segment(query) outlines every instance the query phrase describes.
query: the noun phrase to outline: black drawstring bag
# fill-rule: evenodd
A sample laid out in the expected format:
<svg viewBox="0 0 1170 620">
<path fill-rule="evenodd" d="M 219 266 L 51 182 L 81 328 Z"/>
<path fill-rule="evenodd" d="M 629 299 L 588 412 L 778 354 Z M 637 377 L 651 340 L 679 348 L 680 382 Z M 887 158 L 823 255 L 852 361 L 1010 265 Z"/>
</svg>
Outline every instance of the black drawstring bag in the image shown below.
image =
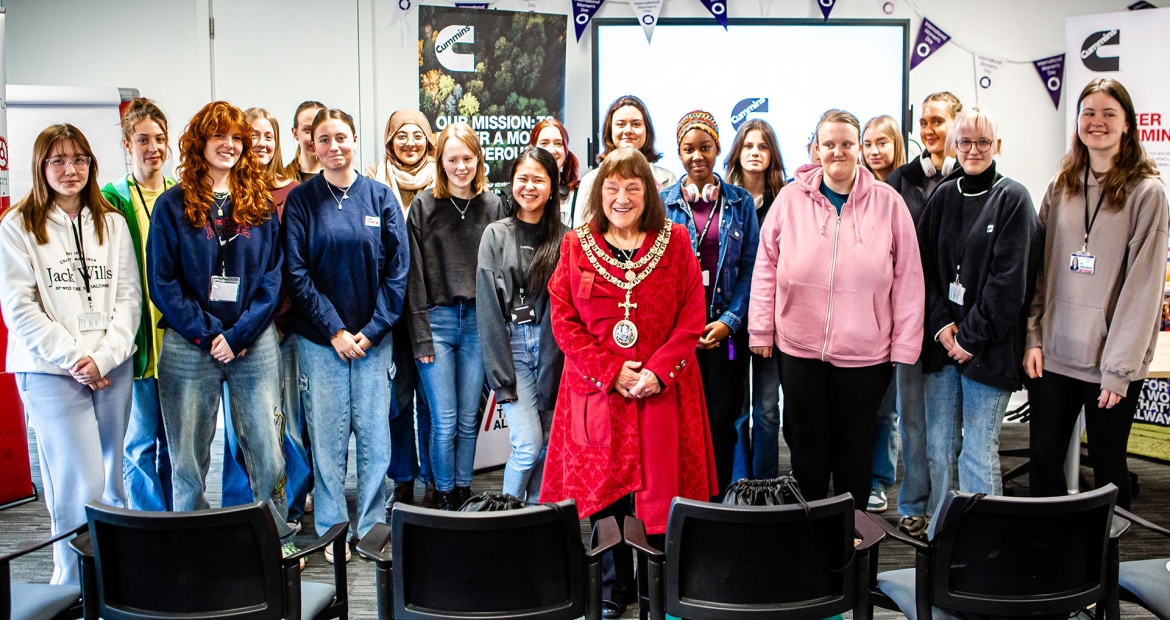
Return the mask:
<svg viewBox="0 0 1170 620">
<path fill-rule="evenodd" d="M 460 512 L 489 512 L 519 509 L 532 505 L 524 502 L 515 496 L 503 493 L 484 492 L 468 499 L 460 508 Z"/>
<path fill-rule="evenodd" d="M 725 505 L 760 506 L 792 504 L 805 504 L 798 484 L 795 478 L 789 475 L 771 479 L 742 479 L 730 484 L 721 502 Z"/>
</svg>

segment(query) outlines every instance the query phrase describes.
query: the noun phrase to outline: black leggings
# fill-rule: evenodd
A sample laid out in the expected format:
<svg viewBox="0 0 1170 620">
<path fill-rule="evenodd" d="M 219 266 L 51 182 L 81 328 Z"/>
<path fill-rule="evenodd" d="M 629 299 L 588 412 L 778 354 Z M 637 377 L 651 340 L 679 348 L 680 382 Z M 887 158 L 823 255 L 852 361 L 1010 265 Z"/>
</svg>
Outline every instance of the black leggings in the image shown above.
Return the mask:
<svg viewBox="0 0 1170 620">
<path fill-rule="evenodd" d="M 1097 403 L 1102 389 L 1100 383 L 1090 383 L 1047 371 L 1029 387 L 1030 425 L 1030 488 L 1033 497 L 1062 496 L 1067 493 L 1064 465 L 1074 425 L 1083 406 L 1088 440 L 1088 452 L 1094 472 L 1094 484 L 1097 489 L 1111 482 L 1119 489 L 1116 505 L 1129 510 L 1131 498 L 1127 456 L 1128 439 L 1143 380 L 1131 382 L 1124 397 L 1111 409 L 1099 409 Z"/>
<path fill-rule="evenodd" d="M 722 496 L 730 483 L 738 434 L 735 424 L 743 410 L 745 400 L 744 379 L 748 374 L 748 364 L 751 354 L 748 345 L 746 329 L 742 328 L 738 332 L 725 339 L 715 348 L 708 350 L 697 349 L 696 354 L 702 379 L 713 446 L 719 491 L 718 497 Z"/>
</svg>

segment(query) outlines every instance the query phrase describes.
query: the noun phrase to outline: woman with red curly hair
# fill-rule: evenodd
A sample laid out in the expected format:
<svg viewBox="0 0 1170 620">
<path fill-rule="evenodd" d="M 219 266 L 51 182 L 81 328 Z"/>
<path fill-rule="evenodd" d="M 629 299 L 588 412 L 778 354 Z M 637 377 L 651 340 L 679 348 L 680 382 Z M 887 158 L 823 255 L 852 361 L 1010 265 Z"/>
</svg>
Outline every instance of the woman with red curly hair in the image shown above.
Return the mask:
<svg viewBox="0 0 1170 620">
<path fill-rule="evenodd" d="M 149 294 L 163 315 L 159 326 L 165 328 L 157 371 L 164 426 L 171 449 L 175 511 L 209 508 L 204 495 L 207 465 L 223 383 L 229 386 L 233 426 L 241 441 L 254 500 L 269 502 L 287 555 L 296 551 L 291 542 L 293 531 L 286 522 L 285 463 L 280 449 L 283 420 L 280 389 L 280 352 L 273 320 L 281 281 L 282 254 L 275 208 L 252 147 L 251 130 L 242 111 L 224 101 L 210 102 L 194 115 L 179 142 L 181 183 L 157 198 L 147 245 Z"/>
</svg>

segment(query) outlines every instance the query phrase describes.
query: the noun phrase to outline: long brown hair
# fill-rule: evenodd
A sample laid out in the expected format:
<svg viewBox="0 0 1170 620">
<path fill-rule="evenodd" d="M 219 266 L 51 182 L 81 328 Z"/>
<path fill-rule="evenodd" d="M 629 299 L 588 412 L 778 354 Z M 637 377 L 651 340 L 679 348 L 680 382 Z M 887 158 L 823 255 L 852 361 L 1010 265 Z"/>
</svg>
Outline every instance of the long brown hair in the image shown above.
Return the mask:
<svg viewBox="0 0 1170 620">
<path fill-rule="evenodd" d="M 452 123 L 443 129 L 437 138 L 436 153 L 436 176 L 433 196 L 437 199 L 448 198 L 452 196 L 448 185 L 449 180 L 443 164 L 444 152 L 448 140 L 458 140 L 468 147 L 476 159 L 476 170 L 472 185 L 472 192 L 477 196 L 485 191 L 487 187 L 486 174 L 484 170 L 484 157 L 478 136 L 469 124 L 463 123 Z"/>
<path fill-rule="evenodd" d="M 246 121 L 251 131 L 251 124 L 261 118 L 267 120 L 272 128 L 274 139 L 274 149 L 272 157 L 267 165 L 262 166 L 261 170 L 265 183 L 271 188 L 276 188 L 278 183 L 287 179 L 284 173 L 284 167 L 281 163 L 282 159 L 281 153 L 280 132 L 279 124 L 275 116 L 265 109 L 257 107 L 253 107 L 244 111 Z"/>
<path fill-rule="evenodd" d="M 649 163 L 657 162 L 663 156 L 654 150 L 655 136 L 652 122 L 647 107 L 638 97 L 631 95 L 625 95 L 614 101 L 607 112 L 602 129 L 602 140 L 606 150 L 597 157 L 599 162 L 603 161 L 610 153 L 618 149 L 612 138 L 612 128 L 613 116 L 620 108 L 628 106 L 633 107 L 639 111 L 642 116 L 644 125 L 646 130 L 645 141 L 640 151 Z"/>
<path fill-rule="evenodd" d="M 744 182 L 744 172 L 740 160 L 740 156 L 745 144 L 747 135 L 754 130 L 759 130 L 769 151 L 769 165 L 765 173 L 765 183 L 772 195 L 776 196 L 785 184 L 785 170 L 777 139 L 773 129 L 770 124 L 760 118 L 753 118 L 746 122 L 737 133 L 728 155 L 725 160 L 725 167 L 728 183 L 742 187 Z"/>
<path fill-rule="evenodd" d="M 263 174 L 252 150 L 251 129 L 242 111 L 227 102 L 217 101 L 206 104 L 193 116 L 179 141 L 180 164 L 179 174 L 184 194 L 184 220 L 197 229 L 206 225 L 213 198 L 212 184 L 208 176 L 209 166 L 203 155 L 207 142 L 213 134 L 234 131 L 240 134 L 242 141 L 242 151 L 238 160 L 228 175 L 228 182 L 233 206 L 231 218 L 237 225 L 259 226 L 273 214 L 274 205 Z"/>
<path fill-rule="evenodd" d="M 535 147 L 541 134 L 546 127 L 556 127 L 562 138 L 566 158 L 563 166 L 559 172 L 561 185 L 565 185 L 571 190 L 576 190 L 580 184 L 578 177 L 579 169 L 579 163 L 577 158 L 569 149 L 569 136 L 567 130 L 561 122 L 552 117 L 547 117 L 536 124 L 530 134 L 529 146 Z"/>
<path fill-rule="evenodd" d="M 98 181 L 99 172 L 97 160 L 89 143 L 83 133 L 71 124 L 56 124 L 48 127 L 41 132 L 34 142 L 32 164 L 32 187 L 29 193 L 3 215 L 20 210 L 22 215 L 24 231 L 33 235 L 38 245 L 44 245 L 49 243 L 46 225 L 57 195 L 49 184 L 45 172 L 48 159 L 56 146 L 63 143 L 72 143 L 82 155 L 90 159 L 87 182 L 79 193 L 81 206 L 90 208 L 94 223 L 95 231 L 99 244 L 104 244 L 106 222 L 104 217 L 110 213 L 119 213 L 102 195 Z"/>
<path fill-rule="evenodd" d="M 1099 92 L 1109 95 L 1123 107 L 1128 128 L 1121 140 L 1119 152 L 1113 158 L 1112 167 L 1101 180 L 1101 191 L 1106 198 L 1105 205 L 1108 210 L 1120 210 L 1125 205 L 1131 185 L 1145 178 L 1160 177 L 1157 166 L 1141 144 L 1134 105 L 1128 92 L 1119 81 L 1109 78 L 1097 78 L 1089 83 L 1082 91 L 1077 101 L 1078 117 L 1082 102 L 1090 95 Z M 1081 140 L 1079 134 L 1074 132 L 1070 148 L 1062 160 L 1059 172 L 1056 177 L 1055 190 L 1064 192 L 1066 198 L 1071 198 L 1083 190 L 1081 176 L 1089 163 L 1088 149 Z"/>
<path fill-rule="evenodd" d="M 150 99 L 139 97 L 132 99 L 121 118 L 122 137 L 128 143 L 132 141 L 135 126 L 145 120 L 152 120 L 158 124 L 167 140 L 167 148 L 162 155 L 164 163 L 169 157 L 170 153 L 169 131 L 167 119 L 159 107 Z"/>
<path fill-rule="evenodd" d="M 615 149 L 608 154 L 599 168 L 586 205 L 584 215 L 586 221 L 594 220 L 603 235 L 608 229 L 609 224 L 602 206 L 602 196 L 604 181 L 611 177 L 625 179 L 638 178 L 643 182 L 644 208 L 639 224 L 641 232 L 651 232 L 661 230 L 666 220 L 666 207 L 656 189 L 656 183 L 651 166 L 641 151 L 627 147 Z"/>
<path fill-rule="evenodd" d="M 284 177 L 292 179 L 299 180 L 301 171 L 300 162 L 300 157 L 301 151 L 299 139 L 297 139 L 297 146 L 292 159 L 284 170 Z M 307 110 L 314 109 L 326 109 L 325 105 L 317 101 L 309 100 L 303 102 L 296 108 L 292 125 L 295 131 L 299 132 L 298 119 L 301 113 Z M 274 157 L 278 156 L 274 153 Z"/>
</svg>

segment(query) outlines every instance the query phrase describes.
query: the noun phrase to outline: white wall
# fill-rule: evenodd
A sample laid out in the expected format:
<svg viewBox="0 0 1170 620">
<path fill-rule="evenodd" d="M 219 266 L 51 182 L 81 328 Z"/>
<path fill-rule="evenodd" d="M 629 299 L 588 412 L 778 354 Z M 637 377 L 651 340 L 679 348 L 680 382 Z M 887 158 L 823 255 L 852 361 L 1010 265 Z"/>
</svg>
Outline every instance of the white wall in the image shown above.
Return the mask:
<svg viewBox="0 0 1170 620">
<path fill-rule="evenodd" d="M 159 102 L 171 120 L 174 138 L 189 116 L 210 99 L 212 75 L 207 23 L 210 10 L 217 15 L 215 94 L 243 107 L 265 105 L 285 124 L 301 99 L 318 99 L 330 105 L 343 106 L 358 120 L 363 164 L 371 163 L 382 150 L 381 135 L 386 118 L 396 109 L 417 107 L 417 11 L 392 27 L 388 0 L 218 0 L 81 0 L 6 0 L 9 83 L 133 87 Z M 1006 66 L 984 105 L 999 118 L 1004 147 L 1000 171 L 1024 183 L 1038 200 L 1065 149 L 1064 110 L 1055 110 L 1030 61 L 1063 52 L 1066 16 L 1123 10 L 1132 0 L 985 0 L 919 0 L 914 4 L 957 41 L 990 55 L 1024 62 Z M 910 74 L 910 102 L 916 106 L 930 91 L 951 90 L 969 106 L 975 105 L 973 57 L 952 41 Z M 572 137 L 571 148 L 583 159 L 592 121 L 590 33 L 576 44 L 571 27 L 567 51 L 566 123 Z M 814 0 L 775 0 L 768 17 L 821 17 Z M 883 18 L 875 0 L 841 0 L 832 14 L 836 18 Z M 697 0 L 666 0 L 661 17 L 708 17 Z M 685 57 L 670 67 L 630 67 L 630 92 L 637 93 L 639 71 L 674 71 L 686 76 Z M 729 2 L 730 17 L 760 17 L 760 3 L 750 0 Z M 598 17 L 629 17 L 633 12 L 625 1 L 607 0 Z M 897 0 L 894 18 L 911 20 L 911 43 L 920 23 L 906 0 Z M 776 59 L 760 71 L 782 71 L 788 62 L 816 62 L 817 49 L 800 59 Z M 863 58 L 856 66 L 825 68 L 846 81 L 851 71 L 865 71 Z M 546 11 L 568 14 L 571 0 L 547 0 Z M 516 9 L 517 0 L 498 0 L 495 8 Z M 284 144 L 287 155 L 295 145 Z"/>
</svg>

